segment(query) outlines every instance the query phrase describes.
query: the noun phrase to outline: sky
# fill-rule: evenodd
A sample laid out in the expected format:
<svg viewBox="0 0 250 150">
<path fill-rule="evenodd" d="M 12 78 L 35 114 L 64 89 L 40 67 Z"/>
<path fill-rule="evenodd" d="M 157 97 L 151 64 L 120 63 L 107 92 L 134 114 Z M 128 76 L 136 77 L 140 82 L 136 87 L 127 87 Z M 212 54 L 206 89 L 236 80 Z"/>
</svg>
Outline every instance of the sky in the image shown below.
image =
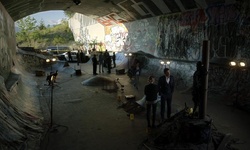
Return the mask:
<svg viewBox="0 0 250 150">
<path fill-rule="evenodd" d="M 58 10 L 56 11 L 47 11 L 41 12 L 31 15 L 29 15 L 37 20 L 37 23 L 40 23 L 41 20 L 43 20 L 46 26 L 49 25 L 55 25 L 60 23 L 63 18 L 66 18 L 65 14 L 64 16 L 64 11 Z"/>
</svg>

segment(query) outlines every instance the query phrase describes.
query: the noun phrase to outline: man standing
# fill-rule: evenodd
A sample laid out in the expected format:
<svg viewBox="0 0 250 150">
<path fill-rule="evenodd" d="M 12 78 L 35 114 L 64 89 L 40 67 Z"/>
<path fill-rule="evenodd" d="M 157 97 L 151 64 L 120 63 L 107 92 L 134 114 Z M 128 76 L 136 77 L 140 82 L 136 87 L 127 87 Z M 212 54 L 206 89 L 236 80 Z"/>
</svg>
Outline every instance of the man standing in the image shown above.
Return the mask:
<svg viewBox="0 0 250 150">
<path fill-rule="evenodd" d="M 112 59 L 113 61 L 113 68 L 117 67 L 116 66 L 116 55 L 114 51 L 113 53 Z"/>
<path fill-rule="evenodd" d="M 76 55 L 77 59 L 77 64 L 79 67 L 80 59 L 80 52 L 79 49 Z"/>
<path fill-rule="evenodd" d="M 165 120 L 164 116 L 165 112 L 165 102 L 167 102 L 167 118 L 170 118 L 171 114 L 172 97 L 174 91 L 175 83 L 174 78 L 171 74 L 170 76 L 170 72 L 169 68 L 165 68 L 164 71 L 164 75 L 159 78 L 158 83 L 159 93 L 161 97 L 161 118 L 163 122 Z"/>
<path fill-rule="evenodd" d="M 201 99 L 202 100 L 204 93 L 203 83 L 206 73 L 206 72 L 203 65 L 201 61 L 198 61 L 196 64 L 196 68 L 197 68 L 195 72 L 194 71 L 193 80 L 193 84 L 192 97 L 193 95 L 192 99 L 194 103 L 194 106 L 193 113 L 196 113 L 196 111 L 200 104 Z"/>
<path fill-rule="evenodd" d="M 96 70 L 97 72 L 97 66 L 98 62 L 96 56 L 96 54 L 94 54 L 92 58 L 93 70 L 93 75 L 97 75 Z"/>
<path fill-rule="evenodd" d="M 84 54 L 82 50 L 80 52 L 80 62 L 83 63 L 84 61 L 83 62 L 84 56 Z"/>
<path fill-rule="evenodd" d="M 107 63 L 108 72 L 110 75 L 111 71 L 111 67 L 112 69 L 111 64 L 112 60 L 111 56 L 108 56 L 107 60 L 106 64 Z"/>
<path fill-rule="evenodd" d="M 108 69 L 108 63 L 107 62 L 110 56 L 107 49 L 106 49 L 104 53 L 104 57 L 103 55 L 104 59 L 104 67 L 107 67 Z"/>
<path fill-rule="evenodd" d="M 104 60 L 102 52 L 100 52 L 99 57 L 99 73 L 103 73 L 104 71 L 103 66 L 104 64 Z"/>
<path fill-rule="evenodd" d="M 68 61 L 72 62 L 73 61 L 72 56 L 70 51 L 68 51 Z"/>
</svg>

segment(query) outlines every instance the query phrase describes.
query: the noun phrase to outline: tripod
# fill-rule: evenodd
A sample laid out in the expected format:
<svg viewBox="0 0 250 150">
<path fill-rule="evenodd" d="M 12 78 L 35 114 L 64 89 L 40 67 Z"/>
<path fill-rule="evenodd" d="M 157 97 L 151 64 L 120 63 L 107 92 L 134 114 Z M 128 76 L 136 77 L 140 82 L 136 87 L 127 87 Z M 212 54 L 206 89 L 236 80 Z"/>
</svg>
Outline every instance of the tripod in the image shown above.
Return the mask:
<svg viewBox="0 0 250 150">
<path fill-rule="evenodd" d="M 54 88 L 55 86 L 59 86 L 57 85 L 55 85 L 55 77 L 52 75 L 50 79 L 50 81 L 48 87 L 49 85 L 51 89 L 50 92 L 50 118 L 49 131 L 53 132 L 57 131 L 57 127 L 64 127 L 67 129 L 69 128 L 66 126 L 55 124 L 53 122 L 53 102 L 54 98 L 53 100 Z"/>
<path fill-rule="evenodd" d="M 56 85 L 55 84 L 55 76 L 51 75 L 50 75 L 48 76 L 47 76 L 46 80 L 48 83 L 49 84 L 44 84 L 46 87 L 47 85 L 49 89 L 50 87 L 50 106 L 48 104 L 48 107 L 50 107 L 50 121 L 48 128 L 44 136 L 44 140 L 43 140 L 45 147 L 46 150 L 49 145 L 50 141 L 50 137 L 51 133 L 55 133 L 58 132 L 58 127 L 63 127 L 65 130 L 62 131 L 65 132 L 69 129 L 67 128 L 69 127 L 57 124 L 54 123 L 53 116 L 54 114 L 53 113 L 54 109 L 53 111 L 54 96 L 53 98 L 54 94 L 54 90 L 55 86 L 58 86 L 60 89 L 60 86 Z"/>
</svg>

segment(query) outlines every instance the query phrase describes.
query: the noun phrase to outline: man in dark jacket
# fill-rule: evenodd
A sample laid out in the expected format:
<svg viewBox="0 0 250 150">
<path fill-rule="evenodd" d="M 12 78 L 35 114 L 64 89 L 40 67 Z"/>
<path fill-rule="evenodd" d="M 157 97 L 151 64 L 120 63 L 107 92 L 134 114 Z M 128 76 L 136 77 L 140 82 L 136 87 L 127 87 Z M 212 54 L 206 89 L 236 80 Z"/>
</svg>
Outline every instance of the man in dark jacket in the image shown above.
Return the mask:
<svg viewBox="0 0 250 150">
<path fill-rule="evenodd" d="M 116 55 L 114 51 L 112 57 L 113 64 L 113 68 L 117 67 L 116 66 Z"/>
<path fill-rule="evenodd" d="M 169 68 L 165 68 L 164 71 L 164 75 L 159 78 L 158 83 L 159 93 L 161 97 L 161 118 L 163 122 L 165 120 L 164 116 L 165 112 L 165 102 L 167 102 L 167 118 L 170 118 L 171 114 L 172 97 L 174 91 L 175 83 L 174 78 L 171 74 L 170 76 L 170 72 Z"/>
<path fill-rule="evenodd" d="M 95 53 L 93 57 L 92 57 L 93 71 L 93 75 L 97 75 L 96 70 L 97 72 L 97 68 L 98 62 L 96 56 L 96 55 Z"/>
</svg>

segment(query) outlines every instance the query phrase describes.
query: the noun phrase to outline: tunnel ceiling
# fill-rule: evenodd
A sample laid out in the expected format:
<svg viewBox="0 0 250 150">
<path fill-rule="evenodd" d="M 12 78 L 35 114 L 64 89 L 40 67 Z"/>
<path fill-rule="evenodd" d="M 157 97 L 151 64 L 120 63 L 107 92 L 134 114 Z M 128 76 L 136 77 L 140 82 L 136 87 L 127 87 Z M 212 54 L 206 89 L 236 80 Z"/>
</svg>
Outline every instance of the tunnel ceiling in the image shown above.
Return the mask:
<svg viewBox="0 0 250 150">
<path fill-rule="evenodd" d="M 61 10 L 68 11 L 77 12 L 90 17 L 98 21 L 103 24 L 107 23 L 111 21 L 116 23 L 120 23 L 129 22 L 141 19 L 148 18 L 165 14 L 178 13 L 201 8 L 205 8 L 211 5 L 220 4 L 225 4 L 234 3 L 236 0 L 0 0 L 3 5 L 9 13 L 15 22 L 16 21 L 22 18 L 32 14 L 44 11 L 55 10 Z M 80 5 L 77 4 L 81 1 Z"/>
</svg>

